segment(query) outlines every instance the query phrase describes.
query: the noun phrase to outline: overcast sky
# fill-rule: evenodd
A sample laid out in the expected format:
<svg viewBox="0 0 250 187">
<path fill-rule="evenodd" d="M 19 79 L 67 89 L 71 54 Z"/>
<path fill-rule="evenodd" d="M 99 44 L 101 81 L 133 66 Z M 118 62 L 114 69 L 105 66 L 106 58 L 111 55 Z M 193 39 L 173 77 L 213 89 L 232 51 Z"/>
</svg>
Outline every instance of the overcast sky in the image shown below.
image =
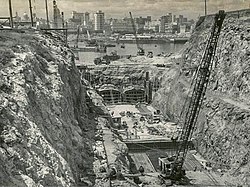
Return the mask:
<svg viewBox="0 0 250 187">
<path fill-rule="evenodd" d="M 72 11 L 84 12 L 89 11 L 87 12 L 93 13 L 98 10 L 102 10 L 107 18 L 114 17 L 120 17 L 128 16 L 128 12 L 130 11 L 133 13 L 134 17 L 139 16 L 152 15 L 154 19 L 171 11 L 174 14 L 183 14 L 190 18 L 195 18 L 199 16 L 204 14 L 204 0 L 57 0 L 57 4 L 61 11 L 64 11 L 66 18 L 70 17 Z M 216 12 L 220 9 L 223 9 L 227 11 L 241 9 L 250 8 L 250 0 L 207 0 L 208 13 L 212 13 Z M 11 0 L 13 7 L 13 13 L 18 12 L 20 17 L 25 12 L 29 13 L 29 0 Z M 31 0 L 33 4 L 35 13 L 37 13 L 38 17 L 45 17 L 45 0 Z M 9 16 L 9 0 L 0 0 L 0 16 Z M 52 4 L 53 0 L 48 0 L 49 7 L 50 17 L 52 17 Z"/>
</svg>

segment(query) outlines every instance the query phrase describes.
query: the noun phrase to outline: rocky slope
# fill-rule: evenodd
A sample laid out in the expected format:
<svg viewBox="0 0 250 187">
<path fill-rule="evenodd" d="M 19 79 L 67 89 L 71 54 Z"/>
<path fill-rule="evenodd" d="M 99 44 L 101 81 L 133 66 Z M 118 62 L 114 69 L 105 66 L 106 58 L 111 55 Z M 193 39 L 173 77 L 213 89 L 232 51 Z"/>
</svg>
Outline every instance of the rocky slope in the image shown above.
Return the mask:
<svg viewBox="0 0 250 187">
<path fill-rule="evenodd" d="M 194 142 L 198 150 L 204 157 L 210 161 L 215 169 L 219 168 L 226 171 L 225 176 L 231 176 L 227 178 L 227 184 L 250 184 L 250 178 L 249 174 L 250 168 L 250 139 L 249 135 L 250 131 L 250 64 L 250 11 L 241 11 L 238 19 L 238 13 L 234 14 L 228 14 L 224 22 L 217 48 L 217 52 L 214 62 L 214 69 L 212 73 L 209 87 L 206 96 L 198 121 L 196 131 L 194 135 L 195 140 Z M 154 105 L 160 108 L 163 112 L 174 120 L 178 120 L 189 91 L 189 87 L 194 70 L 200 62 L 213 21 L 213 16 L 209 16 L 201 20 L 197 23 L 197 26 L 191 38 L 187 44 L 181 58 L 178 61 L 179 67 L 173 68 L 165 72 L 162 76 L 162 87 L 154 97 Z"/>
<path fill-rule="evenodd" d="M 74 64 L 72 54 L 64 44 L 62 40 L 58 35 L 35 33 L 33 32 L 29 33 L 1 32 L 0 35 L 0 186 L 84 186 L 90 182 L 85 180 L 94 181 L 92 165 L 93 161 L 93 154 L 91 140 L 94 135 L 95 124 L 90 115 L 85 100 L 86 89 L 80 84 L 80 76 Z"/>
</svg>

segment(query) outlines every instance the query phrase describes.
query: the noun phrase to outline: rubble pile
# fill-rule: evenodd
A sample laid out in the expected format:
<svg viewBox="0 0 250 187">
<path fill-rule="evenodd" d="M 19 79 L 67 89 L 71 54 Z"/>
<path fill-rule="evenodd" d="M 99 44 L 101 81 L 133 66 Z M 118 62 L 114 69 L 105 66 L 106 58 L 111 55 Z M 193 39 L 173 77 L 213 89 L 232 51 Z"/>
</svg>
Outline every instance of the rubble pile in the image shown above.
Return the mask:
<svg viewBox="0 0 250 187">
<path fill-rule="evenodd" d="M 171 65 L 172 67 L 172 61 L 168 58 L 160 57 L 156 57 L 150 58 L 142 56 L 137 56 L 139 57 L 133 57 L 130 59 L 120 59 L 116 61 L 112 62 L 112 64 L 108 66 L 104 65 L 95 66 L 95 67 L 92 71 L 91 69 L 91 74 L 95 74 L 95 82 L 98 84 L 111 83 L 115 85 L 121 85 L 121 83 L 127 83 L 132 80 L 135 81 L 144 81 L 146 72 L 149 72 L 150 79 L 153 80 L 157 78 L 162 75 L 162 72 L 169 68 Z M 162 68 L 157 67 L 157 66 L 161 66 Z"/>
<path fill-rule="evenodd" d="M 95 137 L 95 144 L 93 145 L 94 155 L 94 162 L 93 164 L 96 177 L 95 184 L 96 187 L 103 186 L 109 186 L 110 182 L 114 187 L 123 186 L 133 186 L 135 185 L 133 181 L 129 181 L 129 178 L 125 177 L 124 178 L 124 174 L 130 173 L 130 161 L 128 158 L 128 149 L 125 143 L 122 142 L 119 138 L 109 127 L 109 122 L 105 118 L 99 117 L 98 122 L 97 129 Z M 110 174 L 113 167 L 117 171 L 116 177 L 111 178 Z"/>
<path fill-rule="evenodd" d="M 91 144 L 94 134 L 95 129 L 93 121 L 88 118 L 89 114 L 89 110 L 86 105 L 85 97 L 86 91 L 80 82 L 80 75 L 72 60 L 73 55 L 59 36 L 47 33 L 17 33 L 8 31 L 0 33 L 0 131 L 0 186 L 73 186 L 71 185 L 83 186 L 87 184 L 81 178 L 87 177 L 89 181 L 94 181 L 92 165 L 94 159 Z"/>
<path fill-rule="evenodd" d="M 249 138 L 250 129 L 249 125 L 250 121 L 250 105 L 249 101 L 250 95 L 250 29 L 249 24 L 250 16 L 249 11 L 237 15 L 229 14 L 225 19 L 217 47 L 217 51 L 214 60 L 214 68 L 210 80 L 204 103 L 198 119 L 196 130 L 193 137 L 197 149 L 208 161 L 212 163 L 213 169 L 222 172 L 228 185 L 243 185 L 250 184 L 250 178 L 249 174 L 250 168 L 250 145 Z M 163 75 L 161 88 L 155 95 L 153 103 L 158 107 L 168 116 L 177 121 L 181 113 L 184 104 L 190 89 L 190 84 L 192 76 L 202 57 L 213 21 L 213 16 L 209 16 L 198 22 L 194 32 L 179 60 L 181 66 L 172 68 Z"/>
</svg>

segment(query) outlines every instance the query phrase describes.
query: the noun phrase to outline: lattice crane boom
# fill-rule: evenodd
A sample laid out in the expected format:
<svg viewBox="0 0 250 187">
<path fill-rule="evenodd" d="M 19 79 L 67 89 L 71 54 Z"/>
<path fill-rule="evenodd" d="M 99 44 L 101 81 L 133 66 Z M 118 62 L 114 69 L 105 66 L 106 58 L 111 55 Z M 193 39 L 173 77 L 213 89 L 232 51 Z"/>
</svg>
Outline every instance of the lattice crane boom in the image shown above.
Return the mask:
<svg viewBox="0 0 250 187">
<path fill-rule="evenodd" d="M 129 12 L 132 26 L 133 28 L 135 39 L 138 51 L 137 54 L 140 55 L 144 55 L 145 53 L 143 48 L 141 47 L 140 47 L 136 31 L 136 28 L 134 20 L 131 12 Z"/>
<path fill-rule="evenodd" d="M 176 153 L 176 157 L 173 163 L 172 169 L 171 173 L 172 177 L 178 179 L 181 175 L 182 169 L 188 149 L 190 139 L 191 139 L 197 120 L 204 98 L 208 84 L 213 65 L 213 59 L 216 52 L 216 49 L 219 36 L 225 16 L 226 15 L 224 11 L 219 11 L 219 13 L 215 15 L 214 22 L 212 29 L 211 34 L 208 40 L 206 48 L 202 59 L 200 63 L 197 71 L 193 81 L 193 89 L 189 104 L 188 105 L 187 111 L 185 115 L 184 122 L 181 134 L 178 140 L 179 142 Z"/>
</svg>

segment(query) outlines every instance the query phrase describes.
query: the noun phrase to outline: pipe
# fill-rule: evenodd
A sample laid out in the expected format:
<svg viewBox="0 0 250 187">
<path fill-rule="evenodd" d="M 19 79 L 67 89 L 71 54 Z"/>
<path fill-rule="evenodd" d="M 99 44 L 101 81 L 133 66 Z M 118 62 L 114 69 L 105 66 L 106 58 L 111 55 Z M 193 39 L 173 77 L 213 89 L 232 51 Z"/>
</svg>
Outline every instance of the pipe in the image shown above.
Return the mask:
<svg viewBox="0 0 250 187">
<path fill-rule="evenodd" d="M 11 0 L 9 0 L 9 6 L 10 20 L 10 25 L 12 29 L 13 27 L 13 20 L 12 9 L 12 5 Z"/>
</svg>

